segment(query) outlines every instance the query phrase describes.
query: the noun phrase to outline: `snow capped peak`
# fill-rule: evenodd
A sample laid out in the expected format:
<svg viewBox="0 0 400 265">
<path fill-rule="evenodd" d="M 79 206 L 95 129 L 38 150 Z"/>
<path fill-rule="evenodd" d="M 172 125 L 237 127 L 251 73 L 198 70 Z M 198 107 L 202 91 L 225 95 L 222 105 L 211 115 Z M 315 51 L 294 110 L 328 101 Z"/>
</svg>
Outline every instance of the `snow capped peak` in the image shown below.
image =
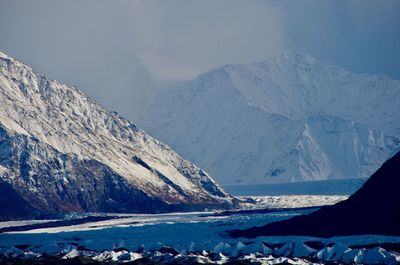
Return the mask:
<svg viewBox="0 0 400 265">
<path fill-rule="evenodd" d="M 263 62 L 267 62 L 272 61 L 276 63 L 280 62 L 281 64 L 285 63 L 285 64 L 306 65 L 310 65 L 321 62 L 306 53 L 300 51 L 294 50 L 286 50 L 280 54 L 271 58 L 271 59 L 265 61 Z"/>
<path fill-rule="evenodd" d="M 0 59 L 5 59 L 14 60 L 6 54 L 0 51 Z"/>
<path fill-rule="evenodd" d="M 180 157 L 168 146 L 154 139 L 138 128 L 134 124 L 115 113 L 107 110 L 75 88 L 48 79 L 34 71 L 29 67 L 15 60 L 0 63 L 0 129 L 3 138 L 8 140 L 0 147 L 10 151 L 0 152 L 0 165 L 8 172 L 1 179 L 13 186 L 22 197 L 27 195 L 38 199 L 32 203 L 34 208 L 51 211 L 69 210 L 82 211 L 153 211 L 164 211 L 173 209 L 168 205 L 195 205 L 200 208 L 204 205 L 230 205 L 232 198 L 226 193 L 201 169 Z M 80 190 L 87 198 L 74 201 L 75 196 L 81 196 L 74 185 L 81 182 L 85 177 L 89 186 Z M 120 200 L 128 200 L 119 206 L 113 205 Z M 146 202 L 142 205 L 137 205 L 137 200 Z M 58 202 L 66 200 L 64 207 Z M 44 196 L 53 189 L 50 196 Z M 89 191 L 94 188 L 100 190 Z M 35 192 L 35 196 L 30 193 Z"/>
<path fill-rule="evenodd" d="M 235 72 L 254 70 L 254 68 L 262 67 L 265 70 L 276 68 L 281 68 L 281 70 L 288 70 L 284 68 L 291 68 L 295 67 L 300 69 L 308 67 L 308 69 L 314 65 L 323 65 L 327 67 L 331 67 L 340 69 L 342 68 L 318 60 L 311 56 L 306 53 L 294 50 L 287 50 L 279 54 L 264 60 L 248 64 L 227 64 L 220 67 L 214 69 L 206 73 L 211 73 L 220 72 L 221 74 L 225 73 L 227 74 Z"/>
<path fill-rule="evenodd" d="M 278 114 L 298 120 L 304 120 L 320 111 L 332 115 L 355 121 L 367 125 L 376 130 L 381 130 L 393 134 L 400 134 L 400 124 L 396 115 L 400 110 L 400 82 L 381 75 L 359 74 L 353 74 L 339 67 L 319 61 L 304 53 L 290 50 L 262 62 L 245 65 L 227 65 L 212 71 L 207 75 L 202 76 L 202 80 L 209 76 L 208 82 L 220 82 L 224 76 L 225 83 L 231 83 L 230 88 L 239 91 L 250 106 L 258 108 L 270 113 Z M 365 115 L 365 113 L 375 113 L 372 115 Z M 229 78 L 229 82 L 225 81 Z"/>
<path fill-rule="evenodd" d="M 279 54 L 269 58 L 261 61 L 248 64 L 227 64 L 220 67 L 214 69 L 206 73 L 211 73 L 220 71 L 221 73 L 224 72 L 229 74 L 231 72 L 244 70 L 251 67 L 259 67 L 269 65 L 277 67 L 285 65 L 295 66 L 306 65 L 310 66 L 314 64 L 322 64 L 329 65 L 328 63 L 322 62 L 311 56 L 306 53 L 294 50 L 286 50 Z M 337 67 L 333 65 L 329 66 Z"/>
<path fill-rule="evenodd" d="M 208 170 L 222 183 L 252 183 L 281 182 L 351 177 L 366 177 L 376 170 L 384 160 L 399 148 L 400 139 L 400 81 L 379 75 L 361 74 L 353 74 L 344 69 L 318 60 L 304 53 L 290 50 L 262 62 L 247 64 L 230 64 L 210 71 L 178 87 L 161 94 L 144 119 L 139 121 L 148 130 L 186 156 Z"/>
</svg>

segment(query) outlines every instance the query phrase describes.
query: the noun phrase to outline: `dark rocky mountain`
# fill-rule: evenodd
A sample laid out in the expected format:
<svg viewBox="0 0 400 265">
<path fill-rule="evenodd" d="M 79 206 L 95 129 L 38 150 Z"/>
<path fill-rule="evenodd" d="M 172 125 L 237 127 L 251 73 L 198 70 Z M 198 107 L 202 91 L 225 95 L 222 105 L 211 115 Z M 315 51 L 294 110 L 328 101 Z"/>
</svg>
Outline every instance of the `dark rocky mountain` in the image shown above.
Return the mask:
<svg viewBox="0 0 400 265">
<path fill-rule="evenodd" d="M 276 236 L 293 235 L 304 236 L 327 237 L 368 234 L 391 235 L 400 236 L 400 152 L 399 152 L 383 164 L 381 168 L 376 171 L 359 190 L 347 199 L 332 206 L 328 206 L 307 215 L 298 216 L 284 221 L 271 223 L 261 227 L 256 227 L 244 230 L 231 231 L 230 234 L 235 237 L 245 237 L 250 238 L 260 236 Z"/>
<path fill-rule="evenodd" d="M 177 155 L 171 148 L 148 135 L 129 121 L 121 117 L 117 113 L 108 111 L 75 88 L 49 79 L 37 73 L 31 68 L 0 52 L 0 220 L 32 217 L 38 213 L 77 212 L 144 212 L 149 213 L 231 207 L 236 200 L 227 193 L 205 172 L 190 162 Z"/>
</svg>

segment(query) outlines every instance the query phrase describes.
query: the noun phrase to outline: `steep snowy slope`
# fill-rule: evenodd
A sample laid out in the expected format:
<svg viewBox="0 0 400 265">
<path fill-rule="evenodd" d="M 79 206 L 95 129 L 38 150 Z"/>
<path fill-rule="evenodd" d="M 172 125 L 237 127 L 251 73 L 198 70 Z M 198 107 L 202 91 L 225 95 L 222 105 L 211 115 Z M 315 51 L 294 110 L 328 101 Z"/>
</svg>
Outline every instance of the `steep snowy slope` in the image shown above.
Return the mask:
<svg viewBox="0 0 400 265">
<path fill-rule="evenodd" d="M 400 81 L 381 76 L 363 74 L 358 76 L 340 68 L 318 61 L 303 53 L 290 51 L 266 61 L 248 65 L 227 65 L 204 74 L 174 89 L 167 90 L 158 97 L 146 117 L 137 121 L 152 134 L 173 146 L 176 150 L 208 170 L 221 183 L 265 183 L 344 178 L 367 177 L 377 169 L 399 147 L 400 129 Z"/>
<path fill-rule="evenodd" d="M 88 98 L 75 88 L 47 79 L 30 68 L 0 52 L 0 188 L 8 191 L 19 199 L 22 210 L 28 204 L 33 208 L 51 212 L 64 211 L 113 211 L 160 212 L 165 211 L 198 209 L 206 207 L 218 207 L 232 205 L 233 198 L 225 192 L 202 170 L 180 157 L 167 146 L 149 136 L 130 122 L 107 110 Z"/>
</svg>

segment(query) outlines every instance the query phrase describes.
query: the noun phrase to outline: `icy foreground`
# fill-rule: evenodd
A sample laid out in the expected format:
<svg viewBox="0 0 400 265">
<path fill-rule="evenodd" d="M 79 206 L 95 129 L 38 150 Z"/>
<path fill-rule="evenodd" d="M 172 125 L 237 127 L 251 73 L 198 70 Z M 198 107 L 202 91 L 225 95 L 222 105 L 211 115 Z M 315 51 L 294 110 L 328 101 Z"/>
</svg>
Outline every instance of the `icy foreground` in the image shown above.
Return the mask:
<svg viewBox="0 0 400 265">
<path fill-rule="evenodd" d="M 282 264 L 324 264 L 328 262 L 372 264 L 397 264 L 400 260 L 399 249 L 400 237 L 362 236 L 323 239 L 308 237 L 261 237 L 253 239 L 232 239 L 224 237 L 222 232 L 229 228 L 246 227 L 284 219 L 311 211 L 309 210 L 294 210 L 269 213 L 242 214 L 238 213 L 223 216 L 212 213 L 197 213 L 146 215 L 119 215 L 119 218 L 73 226 L 58 227 L 6 233 L 0 234 L 0 259 L 19 261 L 21 265 L 21 260 L 26 261 L 28 265 L 41 260 L 65 261 L 61 264 L 76 264 L 79 259 L 82 263 L 95 262 L 107 262 L 124 263 L 130 261 L 145 261 L 149 264 L 227 264 Z M 14 222 L 14 230 L 19 222 Z"/>
<path fill-rule="evenodd" d="M 133 251 L 123 248 L 119 248 L 114 250 L 97 252 L 88 250 L 79 250 L 73 245 L 60 245 L 59 251 L 53 255 L 46 256 L 30 251 L 26 251 L 15 248 L 4 249 L 5 255 L 0 257 L 0 261 L 8 261 L 8 264 L 22 264 L 22 260 L 29 264 L 47 264 L 43 261 L 53 264 L 114 264 L 138 261 L 130 264 L 240 264 L 260 264 L 264 265 L 283 264 L 295 264 L 299 265 L 335 263 L 344 264 L 399 264 L 400 260 L 400 255 L 394 251 L 388 251 L 380 247 L 368 248 L 350 248 L 343 244 L 332 244 L 319 249 L 315 249 L 302 242 L 287 243 L 274 245 L 270 245 L 264 242 L 254 243 L 249 242 L 245 243 L 239 241 L 234 245 L 227 244 L 222 242 L 215 246 L 213 250 L 191 251 L 185 251 L 181 252 L 170 246 L 163 246 L 157 249 L 148 251 L 143 248 L 139 248 Z"/>
<path fill-rule="evenodd" d="M 263 62 L 246 65 L 227 65 L 204 74 L 175 88 L 165 90 L 137 122 L 150 133 L 169 144 L 177 151 L 207 170 L 222 184 L 236 184 L 283 183 L 285 182 L 368 177 L 399 148 L 400 138 L 400 82 L 381 75 L 353 74 L 343 69 L 317 60 L 303 53 L 289 51 Z"/>
<path fill-rule="evenodd" d="M 107 110 L 87 97 L 77 89 L 46 78 L 27 66 L 0 52 L 0 199 L 11 203 L 0 207 L 0 219 L 18 218 L 32 216 L 38 213 L 38 209 L 43 212 L 159 212 L 179 210 L 198 210 L 206 208 L 230 207 L 233 200 L 207 173 L 179 156 L 167 146 L 151 137 L 127 120 Z"/>
</svg>

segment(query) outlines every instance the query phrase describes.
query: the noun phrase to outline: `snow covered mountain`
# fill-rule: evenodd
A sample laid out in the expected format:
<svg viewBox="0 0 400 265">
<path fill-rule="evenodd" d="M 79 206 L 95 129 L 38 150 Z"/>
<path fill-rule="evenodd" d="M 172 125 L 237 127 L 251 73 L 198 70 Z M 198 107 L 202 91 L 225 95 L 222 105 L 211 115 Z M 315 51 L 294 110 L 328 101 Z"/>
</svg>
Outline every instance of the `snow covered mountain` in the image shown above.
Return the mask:
<svg viewBox="0 0 400 265">
<path fill-rule="evenodd" d="M 227 65 L 204 74 L 175 88 L 166 90 L 157 98 L 152 106 L 138 122 L 142 126 L 153 135 L 169 144 L 177 151 L 207 170 L 221 183 L 227 184 L 242 183 L 272 183 L 347 178 L 368 177 L 389 157 L 400 147 L 400 82 L 381 75 L 353 74 L 341 68 L 317 60 L 303 53 L 292 51 L 288 51 L 263 62 L 246 65 Z"/>
<path fill-rule="evenodd" d="M 227 206 L 231 206 L 234 199 L 228 194 L 205 172 L 193 164 L 183 159 L 166 145 L 154 139 L 130 122 L 114 113 L 108 111 L 75 88 L 47 79 L 29 67 L 0 52 L 0 186 L 2 203 L 0 211 L 4 218 L 14 218 L 28 214 L 32 214 L 38 209 L 47 212 L 69 211 L 114 212 L 160 212 L 176 210 L 189 210 Z M 3 210 L 12 204 L 14 212 Z"/>
</svg>

